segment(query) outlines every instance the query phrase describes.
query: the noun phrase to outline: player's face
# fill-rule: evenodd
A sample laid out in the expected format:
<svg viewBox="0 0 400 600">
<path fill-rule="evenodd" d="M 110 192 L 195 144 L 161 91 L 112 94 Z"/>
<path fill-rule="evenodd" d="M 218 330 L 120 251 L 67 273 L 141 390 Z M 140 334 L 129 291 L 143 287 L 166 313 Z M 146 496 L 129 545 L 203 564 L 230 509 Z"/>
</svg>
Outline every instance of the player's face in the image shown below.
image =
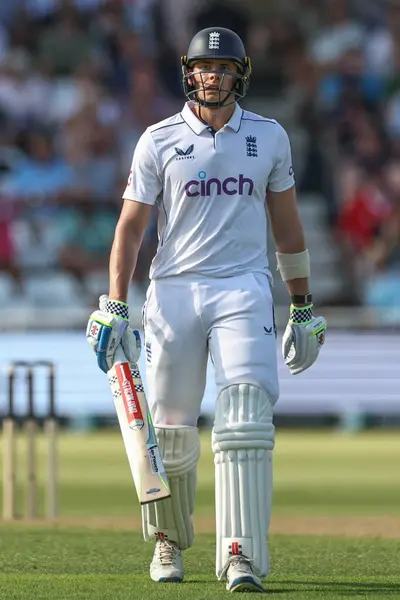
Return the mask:
<svg viewBox="0 0 400 600">
<path fill-rule="evenodd" d="M 233 61 L 227 60 L 208 60 L 204 59 L 195 62 L 192 67 L 194 84 L 197 90 L 198 97 L 201 101 L 212 102 L 223 102 L 230 93 L 236 83 L 237 79 L 235 75 L 238 71 L 237 65 Z"/>
</svg>

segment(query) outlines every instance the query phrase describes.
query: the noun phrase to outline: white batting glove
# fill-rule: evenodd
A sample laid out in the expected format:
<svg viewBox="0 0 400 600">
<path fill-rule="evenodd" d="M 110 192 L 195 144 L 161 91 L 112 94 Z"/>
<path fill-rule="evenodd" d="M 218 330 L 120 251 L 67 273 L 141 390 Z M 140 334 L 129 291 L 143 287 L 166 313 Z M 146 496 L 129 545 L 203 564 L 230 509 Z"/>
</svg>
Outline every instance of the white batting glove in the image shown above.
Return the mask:
<svg viewBox="0 0 400 600">
<path fill-rule="evenodd" d="M 120 345 L 127 360 L 132 363 L 136 363 L 139 359 L 141 350 L 141 341 L 139 332 L 129 327 L 129 309 L 126 303 L 115 300 L 109 299 L 107 295 L 102 295 L 99 300 L 99 306 L 100 310 L 96 310 L 90 315 L 87 327 L 86 334 L 87 341 L 94 351 L 97 357 L 98 366 L 106 373 L 111 369 L 116 359 L 115 354 Z"/>
<path fill-rule="evenodd" d="M 282 341 L 282 353 L 285 363 L 288 367 L 292 375 L 298 374 L 309 368 L 316 360 L 320 350 L 325 340 L 325 334 L 327 325 L 326 320 L 322 317 L 313 317 L 313 305 L 311 304 L 303 307 L 299 307 L 291 305 L 289 322 L 284 333 Z"/>
</svg>

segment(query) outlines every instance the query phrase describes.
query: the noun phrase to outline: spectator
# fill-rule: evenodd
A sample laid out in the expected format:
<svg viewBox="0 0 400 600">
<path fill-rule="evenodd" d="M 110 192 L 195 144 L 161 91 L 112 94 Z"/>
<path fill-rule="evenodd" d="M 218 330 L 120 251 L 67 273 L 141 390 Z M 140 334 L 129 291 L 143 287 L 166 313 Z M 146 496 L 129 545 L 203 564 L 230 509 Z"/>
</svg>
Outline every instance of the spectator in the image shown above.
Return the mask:
<svg viewBox="0 0 400 600">
<path fill-rule="evenodd" d="M 88 275 L 98 271 L 105 271 L 113 238 L 117 216 L 115 207 L 105 203 L 99 204 L 89 199 L 83 199 L 66 208 L 61 212 L 55 225 L 59 242 L 59 264 L 62 269 L 73 275 L 80 286 L 82 294 L 86 295 L 90 293 L 86 285 Z"/>
<path fill-rule="evenodd" d="M 369 164 L 367 169 L 360 166 L 349 166 L 347 172 L 347 185 L 343 190 L 344 195 L 342 199 L 336 224 L 335 235 L 339 243 L 342 259 L 344 299 L 348 304 L 363 303 L 364 281 L 369 275 L 370 268 L 367 257 L 376 240 L 378 233 L 391 216 L 391 206 L 385 191 L 383 170 L 379 164 L 374 168 Z"/>
<path fill-rule="evenodd" d="M 347 302 L 374 302 L 383 288 L 382 281 L 396 280 L 397 215 L 400 144 L 400 0 L 272 0 L 268 2 L 229 0 L 15 0 L 0 3 L 0 158 L 7 165 L 0 177 L 0 266 L 11 278 L 17 291 L 22 289 L 28 269 L 60 269 L 73 273 L 84 294 L 88 289 L 86 278 L 92 273 L 105 271 L 111 235 L 135 144 L 147 126 L 181 109 L 183 102 L 179 61 L 195 28 L 217 25 L 233 28 L 243 37 L 255 68 L 245 107 L 283 122 L 291 136 L 294 164 L 301 201 L 305 192 L 322 195 L 332 236 L 341 245 L 343 279 Z M 155 207 L 133 279 L 137 290 L 146 285 L 148 268 L 157 243 L 156 229 L 158 213 Z M 363 280 L 369 282 L 364 295 Z M 366 293 L 374 288 L 376 296 Z"/>
<path fill-rule="evenodd" d="M 74 127 L 71 132 L 70 139 L 75 145 L 70 147 L 67 154 L 72 173 L 68 185 L 64 186 L 61 194 L 63 203 L 84 197 L 98 203 L 102 201 L 110 202 L 114 200 L 115 193 L 118 177 L 118 158 L 115 152 L 115 138 L 113 130 L 100 124 L 94 115 L 90 123 L 85 112 L 76 119 L 70 121 L 70 126 Z M 75 134 L 75 126 L 81 127 L 81 137 Z M 83 128 L 82 117 L 85 122 L 86 128 Z"/>
<path fill-rule="evenodd" d="M 382 168 L 378 165 L 374 170 L 369 164 L 367 169 L 360 167 L 353 175 L 356 179 L 353 191 L 348 190 L 348 196 L 343 198 L 338 217 L 336 229 L 339 237 L 344 244 L 349 247 L 351 256 L 359 256 L 371 247 L 378 232 L 391 215 L 392 211 L 390 202 L 384 192 L 382 179 L 383 175 Z"/>
<path fill-rule="evenodd" d="M 339 110 L 345 104 L 358 102 L 363 104 L 367 108 L 372 111 L 378 106 L 380 102 L 384 99 L 385 89 L 384 81 L 381 77 L 368 72 L 365 68 L 363 52 L 360 48 L 352 48 L 343 52 L 337 63 L 335 70 L 322 76 L 320 82 L 320 95 L 319 100 L 325 111 L 332 111 Z"/>
<path fill-rule="evenodd" d="M 385 171 L 387 189 L 391 200 L 391 211 L 389 217 L 383 221 L 374 242 L 368 249 L 366 253 L 370 275 L 366 289 L 364 301 L 369 305 L 380 308 L 398 308 L 398 293 L 400 293 L 400 163 L 396 159 L 388 165 Z"/>
<path fill-rule="evenodd" d="M 0 272 L 6 273 L 10 278 L 13 284 L 13 288 L 14 295 L 21 295 L 23 292 L 22 274 L 17 264 L 12 226 L 13 226 L 14 208 L 13 203 L 0 191 Z M 6 164 L 0 164 L 0 185 L 5 172 L 9 169 Z"/>
<path fill-rule="evenodd" d="M 52 202 L 53 198 L 67 186 L 72 176 L 72 170 L 63 157 L 58 156 L 55 150 L 51 133 L 47 131 L 32 131 L 27 136 L 27 157 L 16 164 L 4 183 L 3 191 L 10 196 L 22 201 L 43 203 L 44 205 Z"/>
<path fill-rule="evenodd" d="M 47 116 L 48 122 L 52 125 L 57 126 L 61 125 L 78 114 L 89 110 L 95 113 L 98 107 L 98 102 L 102 93 L 102 88 L 100 80 L 100 74 L 96 68 L 95 64 L 90 62 L 80 64 L 72 74 L 68 77 L 53 79 L 53 84 L 51 92 L 51 101 L 47 111 Z"/>
<path fill-rule="evenodd" d="M 225 0 L 213 0 L 205 4 L 200 6 L 193 22 L 193 30 L 196 31 L 209 27 L 217 26 L 224 27 L 234 30 L 241 38 L 246 46 L 248 42 L 248 36 L 249 20 L 246 11 L 235 6 Z"/>
<path fill-rule="evenodd" d="M 31 61 L 27 52 L 20 48 L 15 48 L 8 53 L 0 63 L 0 110 L 4 112 L 6 116 L 15 122 L 20 129 L 37 121 L 41 121 L 44 117 L 45 111 L 50 99 L 51 84 L 46 79 L 41 77 L 40 73 L 31 71 Z"/>
<path fill-rule="evenodd" d="M 400 0 L 388 0 L 388 12 L 381 11 L 385 14 L 384 23 L 369 35 L 366 41 L 365 50 L 366 63 L 368 71 L 373 74 L 386 77 L 390 77 L 396 69 L 396 57 L 400 36 Z"/>
<path fill-rule="evenodd" d="M 295 56 L 303 56 L 305 48 L 304 40 L 300 29 L 294 21 L 283 15 L 270 16 L 267 21 L 255 25 L 250 29 L 252 36 L 257 35 L 250 44 L 254 48 L 253 52 L 255 69 L 252 79 L 252 85 L 258 95 L 275 96 L 283 93 L 289 82 L 287 75 L 290 62 L 295 60 Z"/>
<path fill-rule="evenodd" d="M 359 23 L 351 18 L 349 4 L 349 0 L 323 0 L 323 6 L 325 23 L 311 44 L 310 49 L 312 58 L 319 64 L 323 72 L 334 68 L 338 60 L 347 52 L 352 49 L 361 47 L 364 41 L 365 32 L 363 26 Z"/>
<path fill-rule="evenodd" d="M 72 6 L 66 5 L 66 7 L 59 11 L 54 24 L 46 29 L 40 39 L 38 50 L 38 57 L 40 61 L 44 62 L 50 66 L 52 73 L 59 76 L 72 74 L 82 63 L 87 62 L 94 56 L 95 50 L 92 45 L 90 39 L 84 30 L 83 23 L 78 13 Z"/>
</svg>

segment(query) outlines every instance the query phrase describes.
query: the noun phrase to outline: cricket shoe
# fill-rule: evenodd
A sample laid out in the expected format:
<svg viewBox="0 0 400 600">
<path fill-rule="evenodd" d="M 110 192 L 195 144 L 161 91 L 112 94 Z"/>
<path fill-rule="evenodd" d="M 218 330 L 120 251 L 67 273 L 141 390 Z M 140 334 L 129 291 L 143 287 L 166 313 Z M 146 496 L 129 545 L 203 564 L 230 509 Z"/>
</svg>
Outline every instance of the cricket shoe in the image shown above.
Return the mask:
<svg viewBox="0 0 400 600">
<path fill-rule="evenodd" d="M 226 575 L 226 590 L 232 592 L 252 592 L 265 593 L 265 590 L 259 577 L 255 573 L 251 565 L 251 561 L 243 555 L 235 555 L 230 557 L 222 575 Z"/>
<path fill-rule="evenodd" d="M 153 557 L 150 567 L 150 577 L 155 582 L 170 582 L 177 583 L 183 581 L 184 573 L 180 548 L 176 543 L 165 538 L 157 540 Z"/>
</svg>

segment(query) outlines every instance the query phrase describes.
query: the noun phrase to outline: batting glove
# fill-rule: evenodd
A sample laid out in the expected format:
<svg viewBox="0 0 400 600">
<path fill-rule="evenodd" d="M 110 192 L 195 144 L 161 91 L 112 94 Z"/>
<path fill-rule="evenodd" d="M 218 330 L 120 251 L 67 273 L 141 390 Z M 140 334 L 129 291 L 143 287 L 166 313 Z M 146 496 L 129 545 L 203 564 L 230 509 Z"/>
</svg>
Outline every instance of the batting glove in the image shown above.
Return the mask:
<svg viewBox="0 0 400 600">
<path fill-rule="evenodd" d="M 118 348 L 120 345 L 128 362 L 135 363 L 139 360 L 141 349 L 141 341 L 139 331 L 129 327 L 129 309 L 127 304 L 120 301 L 109 299 L 107 295 L 102 295 L 99 300 L 99 306 L 100 310 L 95 311 L 90 315 L 86 332 L 86 337 L 89 344 L 96 354 L 98 365 L 102 371 L 107 373 L 112 367 L 116 359 L 115 356 Z"/>
<path fill-rule="evenodd" d="M 312 304 L 302 307 L 291 305 L 290 310 L 290 318 L 282 339 L 282 353 L 284 360 L 290 371 L 294 375 L 298 374 L 309 368 L 316 360 L 320 350 L 325 340 L 325 336 L 327 325 L 326 320 L 322 317 L 315 317 L 313 314 L 313 305 Z"/>
</svg>

